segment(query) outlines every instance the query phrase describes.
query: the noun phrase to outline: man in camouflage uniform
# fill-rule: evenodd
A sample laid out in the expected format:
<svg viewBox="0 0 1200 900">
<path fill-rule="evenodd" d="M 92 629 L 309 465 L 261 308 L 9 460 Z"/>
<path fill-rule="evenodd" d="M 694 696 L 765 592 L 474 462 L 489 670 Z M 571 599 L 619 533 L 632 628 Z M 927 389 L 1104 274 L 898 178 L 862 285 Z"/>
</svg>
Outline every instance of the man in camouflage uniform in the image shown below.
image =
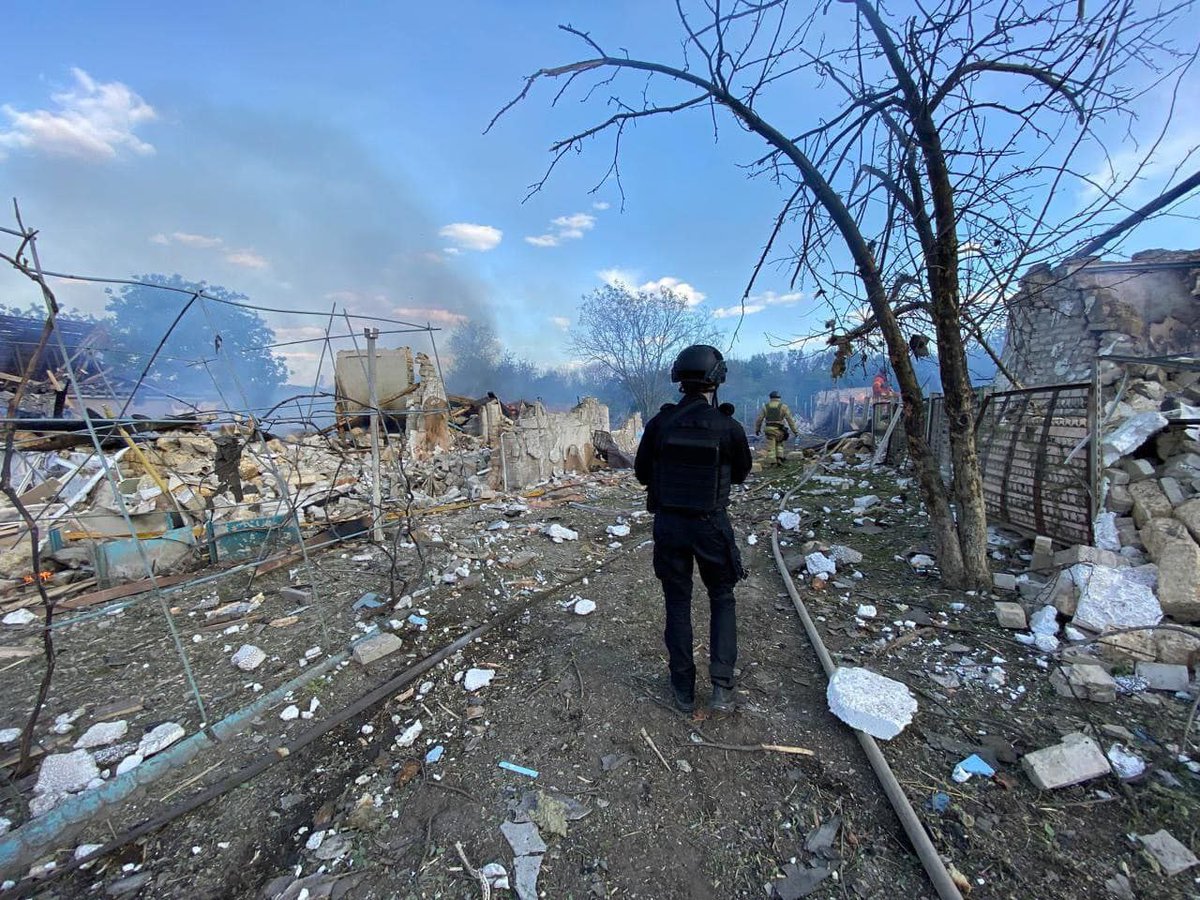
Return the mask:
<svg viewBox="0 0 1200 900">
<path fill-rule="evenodd" d="M 784 447 L 789 436 L 788 427 L 792 436 L 796 433 L 797 427 L 788 407 L 782 401 L 779 391 L 772 391 L 767 402 L 759 413 L 755 423 L 755 435 L 763 433 L 765 422 L 766 450 L 766 460 L 768 464 L 782 465 L 786 458 Z"/>
</svg>

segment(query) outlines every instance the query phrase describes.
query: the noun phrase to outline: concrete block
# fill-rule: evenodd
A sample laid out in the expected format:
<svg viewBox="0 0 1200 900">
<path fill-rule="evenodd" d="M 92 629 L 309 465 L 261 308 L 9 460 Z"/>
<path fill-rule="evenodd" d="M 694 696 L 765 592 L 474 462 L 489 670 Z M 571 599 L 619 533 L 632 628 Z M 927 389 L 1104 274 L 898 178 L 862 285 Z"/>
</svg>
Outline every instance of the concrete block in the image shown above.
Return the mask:
<svg viewBox="0 0 1200 900">
<path fill-rule="evenodd" d="M 904 684 L 863 668 L 839 667 L 831 679 L 827 689 L 827 701 L 831 712 L 844 722 L 879 739 L 888 740 L 895 737 L 910 723 L 917 709 L 917 702 Z"/>
<path fill-rule="evenodd" d="M 1010 573 L 995 573 L 993 577 L 993 584 L 995 589 L 1001 591 L 1012 592 L 1016 590 L 1017 586 L 1016 576 Z"/>
<path fill-rule="evenodd" d="M 1033 550 L 1033 559 L 1031 563 L 1031 569 L 1040 570 L 1050 568 L 1053 564 L 1054 553 L 1052 539 L 1046 536 L 1039 536 L 1035 538 Z"/>
<path fill-rule="evenodd" d="M 1158 662 L 1180 665 L 1191 667 L 1200 661 L 1200 628 L 1189 628 L 1188 633 L 1172 630 L 1155 631 L 1153 636 Z"/>
<path fill-rule="evenodd" d="M 1117 552 L 1090 546 L 1078 545 L 1059 552 L 1054 555 L 1054 565 L 1063 568 L 1082 563 L 1112 567 L 1119 567 L 1128 565 L 1128 561 L 1123 559 Z"/>
<path fill-rule="evenodd" d="M 1069 617 L 1073 616 L 1077 608 L 1079 592 L 1073 580 L 1070 569 L 1066 569 L 1057 574 L 1049 596 L 1050 601 L 1062 615 Z"/>
<path fill-rule="evenodd" d="M 231 657 L 231 663 L 242 671 L 252 671 L 266 661 L 268 655 L 255 645 L 245 644 Z"/>
<path fill-rule="evenodd" d="M 1107 509 L 1121 515 L 1131 512 L 1133 508 L 1133 500 L 1127 485 L 1115 485 L 1110 485 L 1106 500 Z"/>
<path fill-rule="evenodd" d="M 1188 495 L 1184 491 L 1179 481 L 1175 478 L 1171 476 L 1166 476 L 1159 479 L 1159 485 L 1163 493 L 1174 508 L 1178 507 L 1188 499 Z"/>
<path fill-rule="evenodd" d="M 1190 481 L 1200 476 L 1200 453 L 1190 452 L 1174 458 L 1161 467 L 1158 473 L 1160 477 L 1173 477 L 1181 481 Z"/>
<path fill-rule="evenodd" d="M 148 758 L 164 750 L 182 739 L 186 733 L 182 726 L 174 722 L 166 722 L 159 725 L 144 735 L 139 743 L 136 753 L 144 758 Z"/>
<path fill-rule="evenodd" d="M 1124 577 L 1123 570 L 1102 566 L 1090 566 L 1079 565 L 1071 567 L 1071 576 L 1079 591 L 1079 599 L 1074 616 L 1074 624 L 1099 633 L 1109 629 L 1155 625 L 1162 621 L 1163 611 L 1153 591 L 1144 585 Z"/>
<path fill-rule="evenodd" d="M 80 749 L 69 753 L 51 754 L 46 756 L 42 763 L 34 789 L 35 793 L 54 796 L 81 791 L 94 779 L 100 777 L 100 772 L 91 755 L 86 750 Z"/>
<path fill-rule="evenodd" d="M 1103 477 L 1108 480 L 1110 486 L 1127 486 L 1130 482 L 1130 476 L 1128 472 L 1123 469 L 1117 468 L 1109 468 L 1104 470 Z"/>
<path fill-rule="evenodd" d="M 994 609 L 998 622 L 1001 627 L 1017 630 L 1024 630 L 1027 626 L 1026 614 L 1024 608 L 1018 603 L 1001 601 L 994 603 Z"/>
<path fill-rule="evenodd" d="M 1144 527 L 1150 520 L 1158 518 L 1168 518 L 1172 516 L 1173 507 L 1156 480 L 1148 479 L 1130 485 L 1129 489 L 1133 502 L 1133 516 L 1139 527 Z"/>
<path fill-rule="evenodd" d="M 401 648 L 402 642 L 396 635 L 389 633 L 380 633 L 371 636 L 355 644 L 352 653 L 352 657 L 358 664 L 366 666 L 395 652 Z"/>
<path fill-rule="evenodd" d="M 1109 467 L 1136 450 L 1168 425 L 1168 420 L 1158 412 L 1146 411 L 1132 416 L 1120 424 L 1114 431 L 1103 437 L 1101 447 L 1104 467 Z"/>
<path fill-rule="evenodd" d="M 110 722 L 102 722 L 92 725 L 79 739 L 75 745 L 75 749 L 88 749 L 105 746 L 113 743 L 124 737 L 128 730 L 128 722 L 124 720 Z"/>
<path fill-rule="evenodd" d="M 1188 667 L 1184 665 L 1176 665 L 1157 662 L 1138 662 L 1135 669 L 1136 675 L 1146 680 L 1149 689 L 1173 692 L 1182 691 L 1187 688 L 1190 680 L 1190 675 Z"/>
<path fill-rule="evenodd" d="M 1158 566 L 1158 600 L 1164 612 L 1181 622 L 1200 622 L 1200 547 L 1189 535 L 1178 539 L 1162 542 L 1155 560 Z"/>
<path fill-rule="evenodd" d="M 1103 636 L 1097 643 L 1101 656 L 1111 663 L 1124 666 L 1133 665 L 1142 661 L 1154 661 L 1159 654 L 1152 632 L 1142 631 Z"/>
<path fill-rule="evenodd" d="M 1106 756 L 1094 740 L 1081 733 L 1073 733 L 1064 737 L 1061 743 L 1027 754 L 1022 759 L 1022 767 L 1035 786 L 1042 790 L 1051 790 L 1069 786 L 1107 775 L 1111 770 Z"/>
<path fill-rule="evenodd" d="M 1188 847 L 1180 842 L 1164 829 L 1150 835 L 1141 835 L 1137 837 L 1159 864 L 1168 877 L 1173 876 L 1197 865 L 1200 861 Z"/>
<path fill-rule="evenodd" d="M 1018 593 L 1023 600 L 1033 601 L 1041 597 L 1047 596 L 1049 582 L 1042 581 L 1031 578 L 1027 578 L 1024 580 L 1018 581 L 1017 586 Z"/>
<path fill-rule="evenodd" d="M 1060 696 L 1073 697 L 1093 702 L 1110 703 L 1116 700 L 1116 683 L 1110 674 L 1100 665 L 1075 664 L 1062 666 L 1051 673 L 1050 680 L 1051 684 Z"/>
<path fill-rule="evenodd" d="M 1185 501 L 1174 510 L 1174 517 L 1183 524 L 1194 539 L 1200 542 L 1200 498 Z"/>
<path fill-rule="evenodd" d="M 1139 530 L 1139 538 L 1151 556 L 1156 561 L 1163 548 L 1170 542 L 1181 540 L 1189 536 L 1189 532 L 1184 523 L 1176 519 L 1154 519 L 1143 528 Z"/>
<path fill-rule="evenodd" d="M 1146 460 L 1132 458 L 1128 458 L 1121 461 L 1121 468 L 1128 474 L 1130 484 L 1152 477 L 1156 471 L 1153 464 Z"/>
</svg>

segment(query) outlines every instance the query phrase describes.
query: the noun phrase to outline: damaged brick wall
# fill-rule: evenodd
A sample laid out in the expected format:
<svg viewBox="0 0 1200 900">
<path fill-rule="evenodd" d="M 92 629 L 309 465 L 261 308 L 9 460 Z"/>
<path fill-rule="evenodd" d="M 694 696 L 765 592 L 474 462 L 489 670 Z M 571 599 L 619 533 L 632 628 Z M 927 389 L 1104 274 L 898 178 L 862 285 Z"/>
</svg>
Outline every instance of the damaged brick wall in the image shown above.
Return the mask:
<svg viewBox="0 0 1200 900">
<path fill-rule="evenodd" d="M 523 416 L 503 432 L 491 459 L 489 483 L 495 490 L 511 490 L 562 474 L 588 472 L 596 457 L 591 437 L 594 431 L 610 431 L 608 407 L 590 396 L 568 412 L 548 413 L 540 403 L 535 404 L 533 412 Z"/>
<path fill-rule="evenodd" d="M 1200 251 L 1151 251 L 1135 254 L 1129 262 L 1072 261 L 1053 268 L 1044 265 L 1031 269 L 1021 280 L 1020 290 L 1009 304 L 1008 339 L 1001 359 L 1025 387 L 1089 379 L 1094 358 L 1106 355 L 1153 356 L 1200 352 Z M 999 391 L 1015 387 L 1001 372 L 994 383 Z M 1102 367 L 1102 381 L 1116 377 L 1116 368 Z"/>
</svg>

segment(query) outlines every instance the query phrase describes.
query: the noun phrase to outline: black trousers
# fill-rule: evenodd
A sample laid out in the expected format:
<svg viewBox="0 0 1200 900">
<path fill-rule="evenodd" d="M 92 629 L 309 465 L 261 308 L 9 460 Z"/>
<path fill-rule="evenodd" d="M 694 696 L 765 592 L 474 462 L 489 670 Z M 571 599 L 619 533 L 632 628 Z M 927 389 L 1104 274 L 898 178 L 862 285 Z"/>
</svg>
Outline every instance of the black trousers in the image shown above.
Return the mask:
<svg viewBox="0 0 1200 900">
<path fill-rule="evenodd" d="M 665 601 L 665 622 L 664 639 L 668 653 L 671 680 L 676 691 L 688 697 L 694 696 L 696 667 L 693 658 L 693 635 L 691 611 L 694 560 L 710 600 L 710 649 L 709 672 L 713 684 L 732 688 L 737 654 L 736 617 L 734 587 L 744 574 L 731 525 L 725 510 L 701 517 L 661 511 L 654 516 L 654 573 L 662 583 Z"/>
</svg>

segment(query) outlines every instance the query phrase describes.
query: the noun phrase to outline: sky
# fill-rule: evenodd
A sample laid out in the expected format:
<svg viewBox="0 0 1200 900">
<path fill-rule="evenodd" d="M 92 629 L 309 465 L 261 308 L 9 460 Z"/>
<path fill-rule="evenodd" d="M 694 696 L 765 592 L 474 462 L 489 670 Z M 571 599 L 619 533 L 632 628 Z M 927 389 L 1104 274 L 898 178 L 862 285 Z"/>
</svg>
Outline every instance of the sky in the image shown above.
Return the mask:
<svg viewBox="0 0 1200 900">
<path fill-rule="evenodd" d="M 594 191 L 611 162 L 611 141 L 600 139 L 564 159 L 542 190 L 525 199 L 530 185 L 543 176 L 551 142 L 612 113 L 603 88 L 583 105 L 577 93 L 550 107 L 551 91 L 543 85 L 485 134 L 486 125 L 536 68 L 581 58 L 579 41 L 556 27 L 569 22 L 638 57 L 678 60 L 680 31 L 673 3 L 624 0 L 609 3 L 457 0 L 434 4 L 291 2 L 174 4 L 131 2 L 96 4 L 42 0 L 5 23 L 5 77 L 0 87 L 0 195 L 19 198 L 27 224 L 37 228 L 43 264 L 50 270 L 111 277 L 164 272 L 223 286 L 270 307 L 328 312 L 331 306 L 449 329 L 466 318 L 490 321 L 513 352 L 547 366 L 571 362 L 567 339 L 581 297 L 607 282 L 669 287 L 718 318 L 736 355 L 749 355 L 811 330 L 825 313 L 776 266 L 764 270 L 743 320 L 732 314 L 781 204 L 779 188 L 741 169 L 762 147 L 723 116 L 716 135 L 707 111 L 642 122 L 624 136 L 620 161 L 625 201 L 611 181 Z M 1158 164 L 1159 180 L 1200 141 L 1200 107 L 1194 99 L 1181 111 Z M 322 316 L 269 314 L 280 341 L 322 336 L 327 323 Z M 773 109 L 798 118 L 820 114 L 820 97 L 784 83 L 772 97 Z M 93 312 L 103 308 L 103 290 L 93 285 L 58 282 L 60 301 Z M 314 344 L 283 348 L 295 381 L 312 378 L 320 348 Z M 1181 245 L 1180 229 L 1149 226 L 1122 249 Z M 0 301 L 23 306 L 36 295 L 12 273 L 0 274 Z M 1152 98 L 1146 128 L 1167 101 Z M 1200 246 L 1193 230 L 1181 244 Z"/>
</svg>

